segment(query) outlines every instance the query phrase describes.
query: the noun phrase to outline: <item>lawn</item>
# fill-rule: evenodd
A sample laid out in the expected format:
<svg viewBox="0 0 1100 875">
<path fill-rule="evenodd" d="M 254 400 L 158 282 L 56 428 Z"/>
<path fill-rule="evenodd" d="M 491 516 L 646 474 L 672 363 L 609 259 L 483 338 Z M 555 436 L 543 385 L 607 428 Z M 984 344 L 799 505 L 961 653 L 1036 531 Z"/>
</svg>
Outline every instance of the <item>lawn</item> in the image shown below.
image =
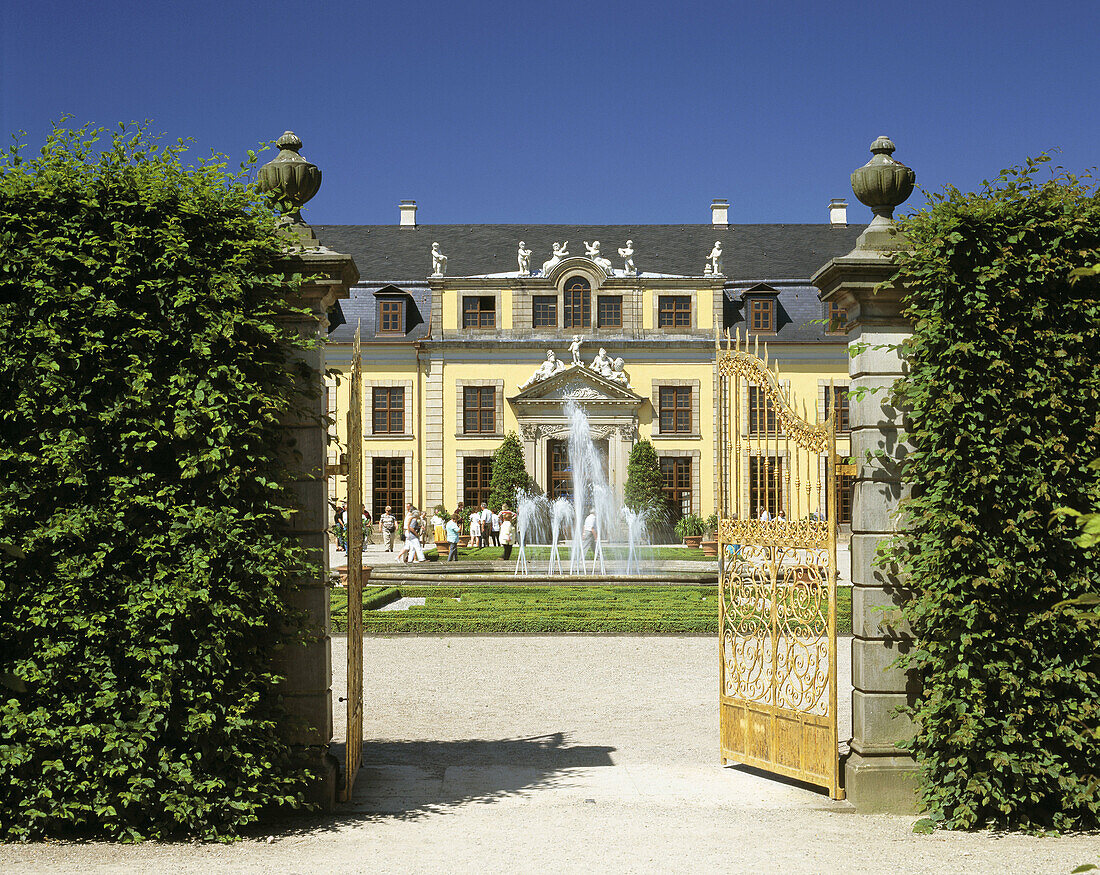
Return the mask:
<svg viewBox="0 0 1100 875">
<path fill-rule="evenodd" d="M 364 614 L 364 634 L 494 634 L 569 633 L 640 634 L 717 634 L 718 608 L 716 586 L 503 586 L 499 587 L 407 586 L 399 587 L 365 587 L 364 601 L 378 607 L 400 597 L 427 598 L 425 605 L 401 611 L 366 610 Z M 346 631 L 346 592 L 338 587 L 332 591 L 332 619 L 334 632 Z M 838 633 L 850 635 L 851 623 L 850 589 L 838 589 Z"/>
</svg>

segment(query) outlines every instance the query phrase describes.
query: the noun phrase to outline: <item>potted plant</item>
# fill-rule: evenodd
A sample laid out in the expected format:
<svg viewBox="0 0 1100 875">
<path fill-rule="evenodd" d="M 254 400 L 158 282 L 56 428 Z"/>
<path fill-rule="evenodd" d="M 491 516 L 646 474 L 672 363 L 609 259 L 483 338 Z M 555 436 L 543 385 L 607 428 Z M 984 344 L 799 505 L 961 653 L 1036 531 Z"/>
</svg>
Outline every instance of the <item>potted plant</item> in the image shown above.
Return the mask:
<svg viewBox="0 0 1100 875">
<path fill-rule="evenodd" d="M 705 528 L 708 536 L 700 542 L 700 546 L 707 557 L 717 557 L 718 553 L 718 540 L 717 536 L 718 522 L 718 516 L 716 512 L 708 517 L 705 521 Z"/>
<path fill-rule="evenodd" d="M 675 534 L 682 539 L 684 545 L 692 548 L 698 547 L 706 530 L 706 521 L 697 514 L 688 514 L 680 519 L 675 526 Z"/>
</svg>

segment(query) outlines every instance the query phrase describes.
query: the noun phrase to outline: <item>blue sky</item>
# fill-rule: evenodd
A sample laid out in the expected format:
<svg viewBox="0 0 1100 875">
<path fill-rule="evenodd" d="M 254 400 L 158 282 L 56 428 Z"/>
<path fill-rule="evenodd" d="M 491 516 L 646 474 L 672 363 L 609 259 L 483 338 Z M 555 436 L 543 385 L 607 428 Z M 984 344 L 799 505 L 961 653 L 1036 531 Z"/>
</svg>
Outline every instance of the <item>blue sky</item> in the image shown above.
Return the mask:
<svg viewBox="0 0 1100 875">
<path fill-rule="evenodd" d="M 850 221 L 869 221 L 870 213 L 852 198 L 847 175 L 869 157 L 867 147 L 879 133 L 891 136 L 924 189 L 975 188 L 1002 168 L 1044 150 L 1061 149 L 1056 161 L 1077 172 L 1096 165 L 1100 133 L 1100 66 L 1095 59 L 1100 10 L 1094 3 L 854 2 L 508 2 L 283 2 L 68 2 L 8 4 L 0 36 L 0 133 L 26 130 L 35 144 L 62 114 L 104 125 L 151 118 L 155 130 L 236 156 L 290 127 L 304 140 L 303 154 L 323 169 L 324 185 L 303 213 L 313 223 L 396 223 L 400 198 L 417 199 L 421 223 L 533 222 L 650 223 L 708 222 L 711 198 L 728 197 L 732 223 L 826 221 L 829 198 L 848 197 Z"/>
</svg>

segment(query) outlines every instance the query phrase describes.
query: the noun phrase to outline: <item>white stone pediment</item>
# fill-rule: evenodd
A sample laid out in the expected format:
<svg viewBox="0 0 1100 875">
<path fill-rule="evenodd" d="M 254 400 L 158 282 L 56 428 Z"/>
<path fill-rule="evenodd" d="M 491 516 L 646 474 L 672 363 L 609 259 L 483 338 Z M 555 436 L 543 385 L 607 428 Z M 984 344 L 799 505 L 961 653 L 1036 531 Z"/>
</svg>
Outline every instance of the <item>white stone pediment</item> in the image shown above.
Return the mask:
<svg viewBox="0 0 1100 875">
<path fill-rule="evenodd" d="M 570 400 L 586 404 L 638 405 L 645 400 L 625 386 L 605 378 L 582 366 L 572 366 L 546 379 L 536 383 L 509 399 L 514 404 L 529 404 L 564 403 Z"/>
</svg>

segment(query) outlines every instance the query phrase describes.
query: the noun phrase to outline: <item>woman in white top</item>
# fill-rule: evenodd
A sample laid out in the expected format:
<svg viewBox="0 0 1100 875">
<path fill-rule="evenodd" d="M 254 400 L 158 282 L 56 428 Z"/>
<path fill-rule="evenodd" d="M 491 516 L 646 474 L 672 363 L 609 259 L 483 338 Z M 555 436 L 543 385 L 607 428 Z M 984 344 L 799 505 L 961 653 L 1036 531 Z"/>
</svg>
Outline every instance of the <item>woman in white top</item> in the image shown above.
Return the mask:
<svg viewBox="0 0 1100 875">
<path fill-rule="evenodd" d="M 513 543 L 513 526 L 511 513 L 504 510 L 500 516 L 499 541 L 503 548 L 503 560 L 509 560 Z"/>
</svg>

